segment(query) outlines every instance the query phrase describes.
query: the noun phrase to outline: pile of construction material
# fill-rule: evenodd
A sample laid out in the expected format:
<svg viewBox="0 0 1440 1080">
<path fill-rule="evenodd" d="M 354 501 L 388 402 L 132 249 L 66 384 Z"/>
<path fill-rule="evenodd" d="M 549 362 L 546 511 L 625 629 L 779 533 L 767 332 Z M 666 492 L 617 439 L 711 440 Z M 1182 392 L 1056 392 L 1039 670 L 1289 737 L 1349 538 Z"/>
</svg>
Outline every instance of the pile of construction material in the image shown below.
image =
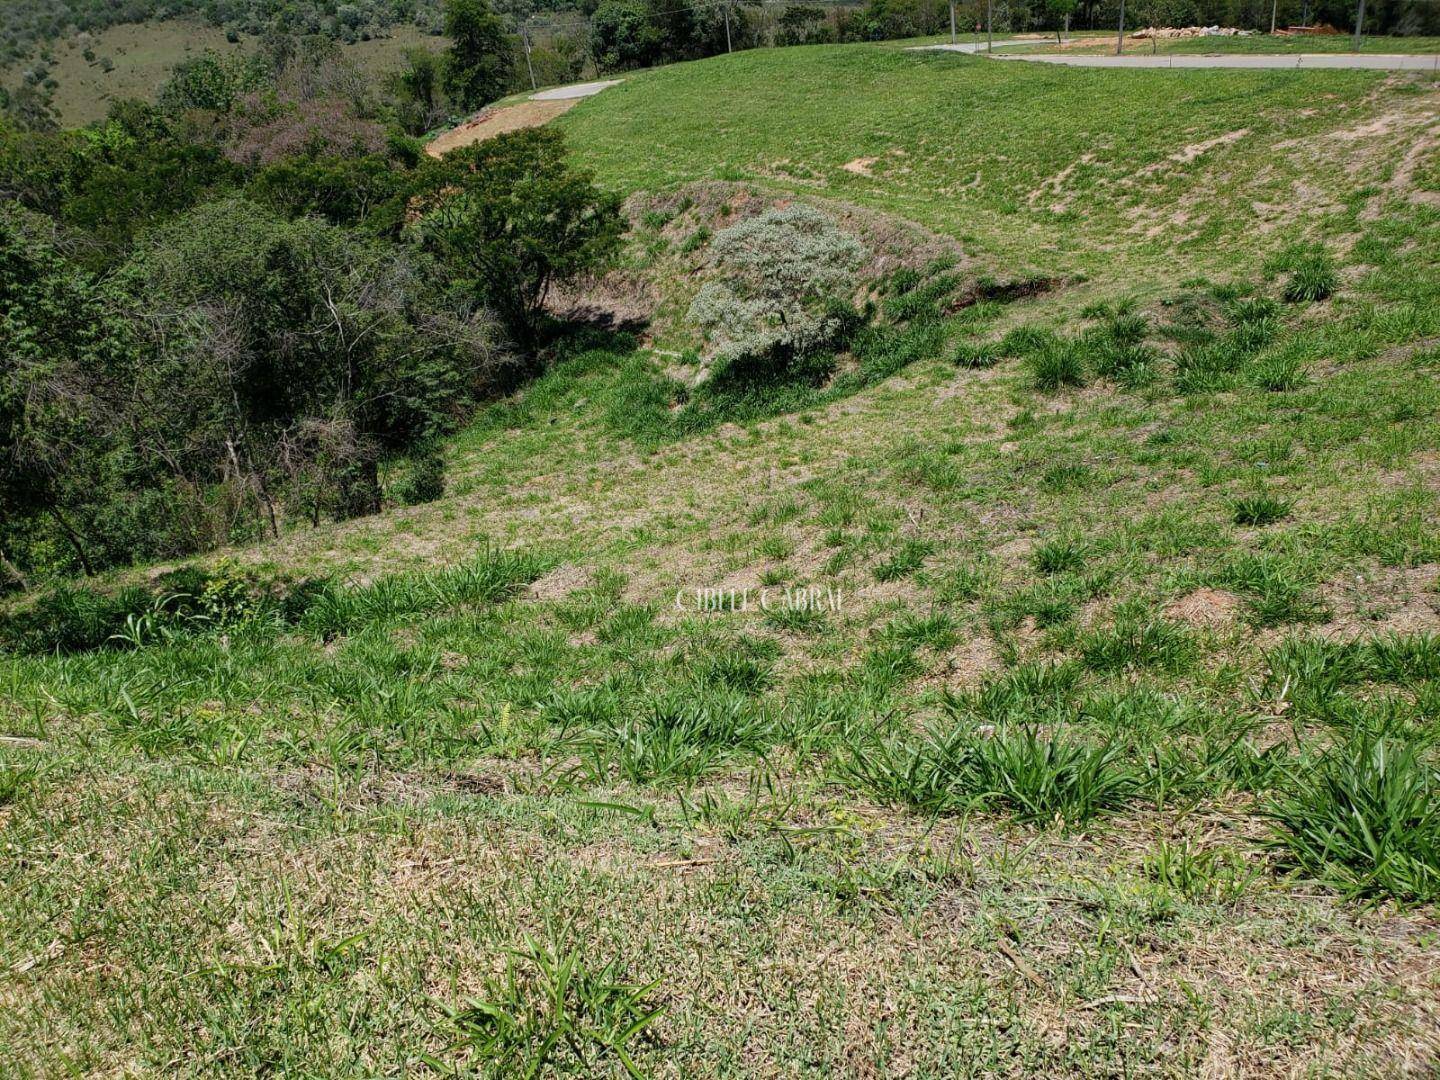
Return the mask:
<svg viewBox="0 0 1440 1080">
<path fill-rule="evenodd" d="M 1289 36 L 1336 35 L 1343 33 L 1332 25 L 1326 24 L 1319 24 L 1315 25 L 1297 25 L 1275 30 L 1276 36 Z"/>
<path fill-rule="evenodd" d="M 1133 36 L 1140 39 L 1159 39 L 1163 40 L 1220 36 L 1221 37 L 1248 36 L 1256 32 L 1229 27 L 1217 26 L 1204 27 L 1196 26 L 1178 28 L 1170 27 L 1149 27 L 1135 32 Z"/>
</svg>

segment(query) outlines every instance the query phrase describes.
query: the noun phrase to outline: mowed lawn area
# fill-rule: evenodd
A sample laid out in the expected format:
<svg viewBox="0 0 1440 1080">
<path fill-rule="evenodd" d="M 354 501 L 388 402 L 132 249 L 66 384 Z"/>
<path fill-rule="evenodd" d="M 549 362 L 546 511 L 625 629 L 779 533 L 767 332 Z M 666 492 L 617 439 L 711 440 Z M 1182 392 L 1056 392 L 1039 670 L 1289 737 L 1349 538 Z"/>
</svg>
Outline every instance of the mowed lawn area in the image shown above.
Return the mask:
<svg viewBox="0 0 1440 1080">
<path fill-rule="evenodd" d="M 853 45 L 769 50 L 634 74 L 559 118 L 573 150 L 606 185 L 635 195 L 626 264 L 591 295 L 643 305 L 650 326 L 572 334 L 543 374 L 445 446 L 450 482 L 443 499 L 209 559 L 202 618 L 126 622 L 96 642 L 94 609 L 64 599 L 0 659 L 0 1059 L 17 1075 L 1065 1076 L 1430 1075 L 1440 1062 L 1440 505 L 1440 84 L 1424 74 L 1076 71 Z M 820 207 L 894 254 L 867 291 L 875 318 L 831 379 L 728 398 L 691 381 L 698 342 L 682 318 L 719 233 L 748 208 L 799 201 Z M 106 583 L 164 590 L 163 568 L 140 568 Z M 750 598 L 706 609 L 697 588 Z"/>
</svg>

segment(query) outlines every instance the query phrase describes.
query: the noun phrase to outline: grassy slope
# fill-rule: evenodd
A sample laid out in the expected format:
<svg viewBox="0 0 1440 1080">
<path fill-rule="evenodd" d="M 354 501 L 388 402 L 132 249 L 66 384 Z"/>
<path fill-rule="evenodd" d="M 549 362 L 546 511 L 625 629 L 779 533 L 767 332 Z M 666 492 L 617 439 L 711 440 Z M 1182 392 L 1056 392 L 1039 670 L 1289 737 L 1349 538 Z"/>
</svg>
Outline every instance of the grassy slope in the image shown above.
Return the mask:
<svg viewBox="0 0 1440 1080">
<path fill-rule="evenodd" d="M 1288 205 L 1301 182 L 1329 191 L 1353 183 L 1340 156 L 1315 153 L 1314 136 L 1358 125 L 1375 111 L 1373 95 L 1384 76 L 1351 72 L 1297 78 L 1288 73 L 1188 72 L 1178 80 L 1166 72 L 1073 71 L 1028 64 L 992 71 L 983 59 L 882 49 L 816 48 L 739 54 L 727 63 L 703 62 L 638 74 L 560 121 L 604 180 L 629 189 L 709 176 L 756 179 L 882 208 L 954 236 L 999 265 L 1031 264 L 1050 271 L 1173 275 L 1177 263 L 1196 271 L 1250 271 L 1265 255 L 1256 230 L 1270 227 L 1253 204 Z M 847 161 L 874 156 L 871 179 L 843 171 Z M 1206 144 L 1238 134 L 1235 143 Z"/>
<path fill-rule="evenodd" d="M 615 436 L 638 402 L 623 373 L 650 359 L 599 352 L 571 360 L 457 440 L 450 497 L 253 553 L 289 568 L 412 569 L 462 559 L 487 537 L 564 563 L 521 598 L 371 621 L 328 643 L 308 632 L 243 634 L 77 658 L 0 660 L 3 729 L 44 747 L 0 746 L 10 769 L 33 768 L 2 807 L 0 1052 L 26 1070 L 371 1073 L 417 1068 L 421 1052 L 464 1065 L 445 1007 L 473 997 L 535 1004 L 535 987 L 496 985 L 505 950 L 534 938 L 646 982 L 669 1012 L 633 1049 L 654 1075 L 1392 1073 L 1433 1061 L 1439 1041 L 1433 909 L 1365 911 L 1312 881 L 1287 879 L 1261 849 L 1268 781 L 1231 763 L 1156 810 L 1157 790 L 1077 832 L 1031 828 L 997 813 L 931 818 L 893 806 L 835 768 L 849 746 L 947 716 L 970 689 L 1007 678 L 1033 714 L 1063 702 L 1084 737 L 1113 739 L 1135 760 L 1248 736 L 1318 747 L 1383 711 L 1408 732 L 1433 730 L 1435 682 L 1282 690 L 1272 650 L 1286 637 L 1436 626 L 1437 213 L 1383 193 L 1434 100 L 1430 84 L 1360 75 L 1270 76 L 1051 72 L 854 48 L 759 54 L 640 75 L 566 116 L 571 139 L 608 182 L 629 186 L 735 175 L 896 211 L 963 239 L 986 264 L 1090 273 L 1090 283 L 947 328 L 952 335 L 1030 322 L 1077 325 L 1080 304 L 1137 292 L 1154 324 L 1171 320 L 1196 272 L 1251 277 L 1285 238 L 1306 228 L 1326 237 L 1349 269 L 1339 299 L 1285 311 L 1284 350 L 1302 369 L 1290 390 L 1266 390 L 1259 360 L 1207 391 L 1180 392 L 1167 372 L 1149 387 L 1036 392 L 1016 361 L 976 373 L 929 356 L 873 390 L 809 413 L 647 446 Z M 843 608 L 813 621 L 674 612 L 675 589 L 720 584 L 839 587 Z M 1178 629 L 1116 670 L 1104 648 L 1127 618 Z M 1235 523 L 1232 500 L 1260 488 L 1292 503 L 1287 518 L 1263 528 Z M 1056 215 L 1027 195 L 1089 151 L 1094 168 L 1072 170 L 1075 212 Z M 1324 213 L 1261 233 L 1254 203 L 1300 193 Z M 676 699 L 704 710 L 705 730 L 660 739 L 656 704 Z M 1241 126 L 1251 135 L 1132 183 L 1136 169 Z M 837 167 L 897 147 L 907 152 L 870 180 Z M 1160 859 L 1188 842 L 1217 861 L 1185 874 Z M 1136 207 L 1154 209 L 1161 232 L 1126 231 Z M 1024 690 L 1054 660 L 1075 680 Z M 1433 157 L 1408 182 L 1434 185 Z"/>
<path fill-rule="evenodd" d="M 78 126 L 103 118 L 111 101 L 133 98 L 152 100 L 176 64 L 211 49 L 223 54 L 255 47 L 255 40 L 243 37 L 239 43 L 229 44 L 222 29 L 190 20 L 167 20 L 158 22 L 117 25 L 90 37 L 97 61 L 89 63 L 83 58 L 83 46 L 74 38 L 51 44 L 54 61 L 50 72 L 59 85 L 53 101 L 64 126 Z M 342 51 L 368 72 L 378 74 L 397 67 L 404 49 L 420 46 L 440 49 L 444 41 L 406 26 L 397 26 L 385 37 L 342 46 Z M 0 83 L 8 84 L 18 78 L 15 71 L 0 70 Z M 106 56 L 114 62 L 114 69 L 108 73 L 101 70 L 98 61 Z"/>
</svg>

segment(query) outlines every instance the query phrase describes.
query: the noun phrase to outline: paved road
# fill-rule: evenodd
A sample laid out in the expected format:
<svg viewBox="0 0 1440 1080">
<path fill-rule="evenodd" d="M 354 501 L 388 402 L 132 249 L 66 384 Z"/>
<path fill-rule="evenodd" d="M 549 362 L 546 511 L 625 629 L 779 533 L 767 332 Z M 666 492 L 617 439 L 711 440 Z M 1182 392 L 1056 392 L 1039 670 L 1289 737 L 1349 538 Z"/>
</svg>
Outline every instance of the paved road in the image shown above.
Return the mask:
<svg viewBox="0 0 1440 1080">
<path fill-rule="evenodd" d="M 540 101 L 564 100 L 592 96 L 611 86 L 617 85 L 623 80 L 610 80 L 576 84 L 547 90 L 532 94 L 530 99 Z"/>
<path fill-rule="evenodd" d="M 1073 66 L 1119 68 L 1167 68 L 1310 69 L 1440 70 L 1440 55 L 1434 54 L 1238 54 L 1155 54 L 1133 53 L 1124 55 L 1015 53 L 994 55 L 997 60 L 1038 62 Z M 986 43 L 917 47 L 923 49 L 971 54 L 986 52 Z M 1040 42 L 1009 40 L 995 43 L 995 48 L 1018 45 L 1036 45 Z"/>
<path fill-rule="evenodd" d="M 944 44 L 928 46 L 909 47 L 909 51 L 948 51 L 968 54 L 981 53 L 987 51 L 987 43 L 982 41 L 977 43 Z M 1026 40 L 1016 39 L 1014 40 L 1002 40 L 994 42 L 994 48 L 1001 48 L 1018 45 L 1037 45 L 1044 44 L 1043 40 L 1033 39 Z"/>
</svg>

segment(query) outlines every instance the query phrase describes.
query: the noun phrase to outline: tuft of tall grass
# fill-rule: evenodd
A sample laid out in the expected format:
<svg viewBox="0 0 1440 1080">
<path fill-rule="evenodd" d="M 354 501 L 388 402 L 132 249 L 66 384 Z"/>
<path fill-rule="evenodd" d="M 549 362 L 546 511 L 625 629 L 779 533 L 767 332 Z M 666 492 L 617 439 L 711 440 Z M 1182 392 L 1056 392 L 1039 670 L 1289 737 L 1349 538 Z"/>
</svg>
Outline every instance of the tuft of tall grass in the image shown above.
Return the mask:
<svg viewBox="0 0 1440 1080">
<path fill-rule="evenodd" d="M 842 748 L 833 768 L 842 781 L 882 803 L 908 806 L 931 813 L 941 813 L 955 808 L 958 800 L 950 767 L 950 755 L 943 742 L 930 732 L 917 739 L 910 737 L 873 737 Z"/>
<path fill-rule="evenodd" d="M 1279 317 L 1280 307 L 1278 303 L 1269 297 L 1242 297 L 1231 301 L 1226 308 L 1226 314 L 1232 323 L 1237 325 L 1266 323 Z"/>
<path fill-rule="evenodd" d="M 934 551 L 934 544 L 927 540 L 912 538 L 904 541 L 885 559 L 875 565 L 873 572 L 875 579 L 881 583 L 896 581 L 913 575 L 923 567 L 926 560 Z"/>
<path fill-rule="evenodd" d="M 1086 368 L 1081 343 L 1076 339 L 1063 339 L 1055 338 L 1039 349 L 1026 354 L 1025 360 L 1034 388 L 1041 391 L 1049 392 L 1068 387 L 1082 387 L 1086 381 Z"/>
<path fill-rule="evenodd" d="M 1241 555 L 1223 569 L 1217 577 L 1217 584 L 1245 592 L 1250 620 L 1258 629 L 1292 623 L 1313 622 L 1325 619 L 1327 610 L 1322 601 L 1312 593 L 1310 574 L 1300 565 L 1281 554 L 1267 553 Z"/>
<path fill-rule="evenodd" d="M 917 738 L 877 739 L 847 749 L 836 766 L 842 778 L 876 798 L 936 813 L 978 808 L 1001 810 L 1026 823 L 1057 823 L 1067 827 L 1085 824 L 1101 813 L 1122 808 L 1142 791 L 1144 772 L 1126 756 L 1119 742 L 1091 743 L 1078 738 L 1061 726 L 1045 732 L 1037 725 L 1021 723 L 988 730 L 962 725 L 948 733 L 932 730 Z"/>
<path fill-rule="evenodd" d="M 1031 554 L 1031 561 L 1037 571 L 1047 575 L 1077 571 L 1084 567 L 1086 560 L 1086 549 L 1081 541 L 1073 537 L 1060 536 L 1050 540 L 1036 547 Z"/>
<path fill-rule="evenodd" d="M 1044 349 L 1057 340 L 1052 332 L 1033 326 L 1022 326 L 1011 329 L 1003 335 L 996 347 L 1001 357 L 1024 357 Z"/>
<path fill-rule="evenodd" d="M 607 1075 L 618 1066 L 633 1078 L 644 1076 L 633 1057 L 633 1048 L 664 1011 L 650 1000 L 659 983 L 637 984 L 622 978 L 615 960 L 595 967 L 576 950 L 561 952 L 528 938 L 523 947 L 508 952 L 503 972 L 487 978 L 481 995 L 450 1011 L 451 1050 L 461 1050 L 497 1075 L 532 1077 L 551 1074 Z M 452 1072 L 444 1062 L 428 1060 L 438 1071 Z"/>
<path fill-rule="evenodd" d="M 355 585 L 327 582 L 314 594 L 300 620 L 301 627 L 328 638 L 352 632 L 368 624 L 462 606 L 497 602 L 540 576 L 548 564 L 532 555 L 494 548 L 465 563 L 435 571 L 391 574 L 366 584 Z"/>
<path fill-rule="evenodd" d="M 1241 900 L 1263 871 L 1239 852 L 1228 848 L 1197 848 L 1187 839 L 1179 845 L 1162 840 L 1154 851 L 1143 863 L 1146 873 L 1157 882 L 1191 900 L 1227 904 L 1233 904 Z"/>
<path fill-rule="evenodd" d="M 1291 501 L 1263 492 L 1257 492 L 1252 494 L 1244 495 L 1234 500 L 1231 505 L 1233 519 L 1237 525 L 1263 527 L 1285 519 L 1290 515 L 1293 505 Z"/>
<path fill-rule="evenodd" d="M 1339 288 L 1339 276 L 1332 259 L 1323 249 L 1315 248 L 1294 259 L 1289 268 L 1289 275 L 1283 290 L 1284 299 L 1292 303 L 1321 301 L 1332 295 Z"/>
<path fill-rule="evenodd" d="M 1197 654 L 1196 644 L 1191 634 L 1181 625 L 1161 619 L 1142 619 L 1129 617 L 1120 619 L 1111 627 L 1090 629 L 1081 634 L 1078 643 L 1085 667 L 1102 672 L 1117 672 L 1129 669 L 1151 669 L 1174 673 L 1182 672 L 1195 661 Z"/>
<path fill-rule="evenodd" d="M 1059 727 L 1044 735 L 1034 724 L 997 730 L 992 738 L 974 738 L 961 785 L 974 800 L 986 805 L 1001 805 L 1020 821 L 1035 823 L 1057 822 L 1067 826 L 1083 825 L 1102 812 L 1121 808 L 1137 794 L 1143 782 L 1143 774 L 1124 754 L 1119 742 L 1087 743 Z"/>
<path fill-rule="evenodd" d="M 953 356 L 954 363 L 960 368 L 981 369 L 994 367 L 1002 359 L 1000 351 L 995 343 L 987 342 L 962 342 L 957 346 Z"/>
<path fill-rule="evenodd" d="M 635 783 L 689 783 L 715 770 L 734 754 L 763 752 L 780 738 L 775 716 L 756 708 L 745 694 L 727 690 L 698 688 L 685 696 L 674 694 L 652 703 L 646 710 L 579 735 L 580 770 L 598 783 L 617 777 Z"/>
<path fill-rule="evenodd" d="M 1403 903 L 1425 903 L 1440 898 L 1440 775 L 1416 745 L 1381 736 L 1361 735 L 1330 750 L 1316 762 L 1296 774 L 1289 789 L 1265 808 L 1275 827 L 1274 845 L 1291 866 L 1352 896 L 1370 899 L 1392 898 Z"/>
<path fill-rule="evenodd" d="M 1429 681 L 1440 679 L 1440 635 L 1418 633 L 1345 641 L 1311 637 L 1290 637 L 1266 653 L 1265 693 L 1274 699 L 1284 698 L 1300 715 L 1327 717 L 1338 695 L 1346 688 L 1364 683 L 1393 683 L 1418 692 Z"/>
</svg>

